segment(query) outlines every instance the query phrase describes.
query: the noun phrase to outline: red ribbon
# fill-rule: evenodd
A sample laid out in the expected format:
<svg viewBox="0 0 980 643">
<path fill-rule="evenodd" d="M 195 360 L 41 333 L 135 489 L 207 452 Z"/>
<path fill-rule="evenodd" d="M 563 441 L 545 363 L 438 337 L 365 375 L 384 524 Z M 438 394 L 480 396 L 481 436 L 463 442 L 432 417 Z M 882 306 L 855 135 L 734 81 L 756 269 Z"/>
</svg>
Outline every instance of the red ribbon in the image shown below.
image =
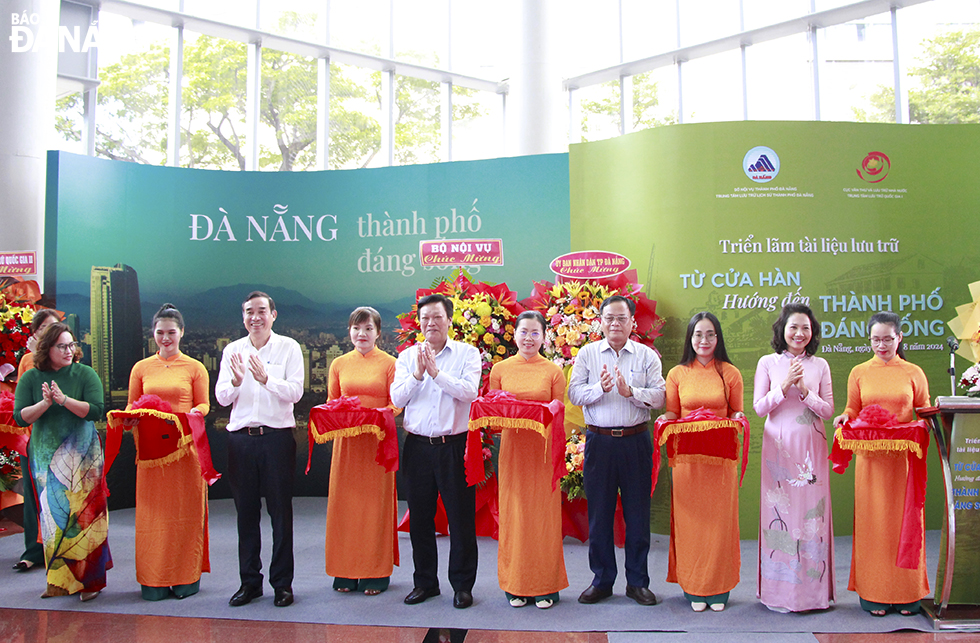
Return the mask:
<svg viewBox="0 0 980 643">
<path fill-rule="evenodd" d="M 146 404 L 143 409 L 134 409 L 129 411 L 113 410 L 108 413 L 107 431 L 106 436 L 104 473 L 109 471 L 120 450 L 123 431 L 131 428 L 135 425 L 143 425 L 147 430 L 141 432 L 140 436 L 142 456 L 143 460 L 156 459 L 174 451 L 179 436 L 165 437 L 160 433 L 158 423 L 172 423 L 179 432 L 181 426 L 189 429 L 197 451 L 198 460 L 202 476 L 209 486 L 214 484 L 221 476 L 213 466 L 204 417 L 199 413 L 165 413 Z M 161 416 L 149 411 L 166 414 Z M 134 423 L 126 421 L 135 419 Z"/>
<path fill-rule="evenodd" d="M 923 528 L 923 512 L 927 481 L 927 469 L 925 456 L 929 443 L 929 434 L 925 422 L 921 420 L 909 423 L 893 423 L 875 426 L 860 417 L 845 424 L 836 431 L 830 458 L 833 470 L 841 475 L 846 471 L 854 451 L 841 446 L 841 441 L 877 442 L 887 442 L 894 445 L 893 449 L 877 447 L 857 450 L 867 455 L 889 451 L 903 451 L 907 452 L 908 468 L 901 531 L 896 566 L 906 569 L 917 569 L 920 559 Z M 919 446 L 921 457 L 907 447 L 910 441 Z"/>
<path fill-rule="evenodd" d="M 655 488 L 660 468 L 660 449 L 661 437 L 666 427 L 677 424 L 690 424 L 696 430 L 675 434 L 666 443 L 669 459 L 679 454 L 697 454 L 732 460 L 738 460 L 738 446 L 735 431 L 741 424 L 743 435 L 742 442 L 741 471 L 739 485 L 743 482 L 748 460 L 750 424 L 744 416 L 738 419 L 722 418 L 702 407 L 681 418 L 674 420 L 658 419 L 655 423 L 655 434 L 651 494 Z M 716 424 L 720 421 L 731 424 L 727 426 L 701 429 L 696 428 L 697 423 L 709 423 Z"/>
<path fill-rule="evenodd" d="M 19 427 L 13 417 L 14 401 L 14 395 L 7 391 L 0 391 L 0 447 L 5 447 L 22 455 L 27 455 L 27 447 L 30 436 L 31 427 Z"/>
<path fill-rule="evenodd" d="M 379 428 L 383 433 L 383 438 L 379 440 L 376 458 L 377 464 L 384 467 L 386 472 L 398 471 L 398 441 L 393 409 L 387 407 L 381 408 L 372 408 L 362 407 L 357 397 L 340 397 L 325 404 L 316 406 L 311 409 L 309 417 L 308 440 L 309 447 L 306 474 L 311 469 L 312 452 L 315 441 L 314 433 L 323 436 L 336 431 L 341 431 L 356 427 L 373 426 Z M 358 433 L 370 432 L 366 429 Z"/>
<path fill-rule="evenodd" d="M 482 440 L 479 428 L 488 426 L 492 432 L 498 432 L 508 427 L 505 419 L 523 419 L 532 421 L 546 430 L 550 426 L 550 456 L 553 472 L 552 489 L 557 488 L 558 481 L 567 473 L 564 461 L 565 445 L 564 422 L 564 403 L 556 399 L 548 403 L 518 399 L 511 393 L 499 390 L 492 390 L 473 402 L 470 409 L 470 430 L 468 434 L 465 458 L 466 478 L 468 485 L 478 484 L 485 479 L 482 450 Z"/>
</svg>

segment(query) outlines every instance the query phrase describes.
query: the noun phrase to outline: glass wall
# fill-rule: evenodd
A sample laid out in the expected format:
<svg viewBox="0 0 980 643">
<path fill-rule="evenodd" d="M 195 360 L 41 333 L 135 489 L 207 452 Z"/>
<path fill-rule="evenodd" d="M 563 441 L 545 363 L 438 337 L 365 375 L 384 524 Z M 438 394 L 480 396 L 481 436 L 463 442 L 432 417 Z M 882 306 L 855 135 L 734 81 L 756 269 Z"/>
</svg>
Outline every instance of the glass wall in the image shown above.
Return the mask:
<svg viewBox="0 0 980 643">
<path fill-rule="evenodd" d="M 980 122 L 980 94 L 952 102 L 948 96 L 964 94 L 959 76 L 980 78 L 980 3 L 975 0 L 924 0 L 888 13 L 868 15 L 856 20 L 848 11 L 863 3 L 831 0 L 619 0 L 622 8 L 623 74 L 638 67 L 657 77 L 660 110 L 671 96 L 674 112 L 681 122 L 736 120 L 802 120 L 871 121 L 925 123 Z M 582 132 L 585 139 L 611 137 L 619 120 L 607 109 L 598 109 L 593 96 L 601 94 L 604 104 L 637 101 L 637 93 L 609 97 L 608 91 L 617 91 L 616 65 L 594 65 L 586 83 L 573 76 L 568 82 L 575 107 L 570 132 Z M 821 11 L 820 27 L 807 27 L 806 16 Z M 896 114 L 896 77 L 900 108 Z"/>
<path fill-rule="evenodd" d="M 87 109 L 80 93 L 59 98 L 56 125 L 63 149 L 78 152 L 88 149 L 87 132 L 94 131 L 96 155 L 135 162 L 233 170 L 253 168 L 270 171 L 369 167 L 503 156 L 507 105 L 500 93 L 521 62 L 521 22 L 529 8 L 523 0 L 476 3 L 466 0 L 133 0 L 156 15 L 138 20 L 104 11 L 100 14 L 99 85 L 95 109 Z M 980 79 L 980 3 L 976 0 L 909 0 L 903 9 L 856 19 L 844 12 L 865 3 L 843 0 L 540 0 L 548 3 L 549 74 L 567 80 L 570 141 L 596 140 L 672 123 L 742 120 L 821 120 L 950 123 L 980 121 L 980 96 L 962 95 L 953 71 Z M 255 141 L 246 132 L 250 100 L 257 114 Z M 821 27 L 807 28 L 806 16 L 819 11 Z M 172 124 L 171 102 L 179 89 L 180 110 Z M 259 53 L 257 69 L 248 67 L 250 54 Z M 176 157 L 170 138 L 180 136 Z M 256 29 L 264 43 L 254 44 Z"/>
</svg>

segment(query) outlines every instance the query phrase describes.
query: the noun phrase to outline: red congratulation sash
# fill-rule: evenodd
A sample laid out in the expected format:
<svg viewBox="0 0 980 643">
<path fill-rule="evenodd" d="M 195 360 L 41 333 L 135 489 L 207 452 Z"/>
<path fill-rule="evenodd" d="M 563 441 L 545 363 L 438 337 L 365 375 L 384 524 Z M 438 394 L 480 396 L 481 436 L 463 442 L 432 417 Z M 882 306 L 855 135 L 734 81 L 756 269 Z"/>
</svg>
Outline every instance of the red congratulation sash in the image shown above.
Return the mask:
<svg viewBox="0 0 980 643">
<path fill-rule="evenodd" d="M 5 447 L 21 455 L 25 455 L 30 435 L 31 426 L 24 427 L 18 426 L 13 417 L 14 401 L 14 395 L 6 391 L 0 391 L 0 447 Z"/>
<path fill-rule="evenodd" d="M 564 405 L 562 401 L 554 400 L 548 403 L 518 399 L 511 393 L 499 390 L 491 390 L 471 404 L 465 460 L 466 477 L 468 485 L 478 484 L 485 479 L 480 429 L 487 427 L 495 433 L 505 429 L 530 429 L 542 435 L 546 443 L 545 460 L 551 459 L 553 473 L 552 488 L 556 490 L 558 481 L 567 473 L 564 460 L 565 446 L 564 419 Z"/>
<path fill-rule="evenodd" d="M 743 417 L 737 420 L 719 417 L 709 410 L 702 407 L 682 418 L 673 420 L 658 419 L 655 423 L 655 431 L 652 486 L 655 488 L 660 466 L 660 447 L 666 444 L 669 465 L 673 467 L 675 462 L 719 462 L 725 460 L 738 461 L 739 437 L 741 437 L 741 473 L 739 483 L 740 487 L 746 471 L 749 447 L 749 421 Z"/>
<path fill-rule="evenodd" d="M 160 467 L 178 460 L 186 455 L 192 442 L 196 449 L 202 476 L 209 485 L 213 485 L 221 476 L 213 467 L 209 443 L 207 438 L 204 417 L 198 413 L 172 413 L 152 408 L 142 408 L 126 411 L 114 410 L 107 413 L 107 428 L 105 452 L 105 472 L 110 469 L 120 449 L 123 431 L 139 426 L 136 461 L 137 467 L 144 468 Z"/>
<path fill-rule="evenodd" d="M 309 439 L 309 453 L 306 473 L 309 474 L 314 443 L 322 444 L 341 437 L 351 437 L 364 434 L 374 434 L 379 442 L 375 461 L 388 472 L 398 471 L 398 441 L 393 409 L 389 408 L 373 408 L 361 407 L 359 398 L 353 397 L 341 397 L 324 404 L 313 407 L 310 412 L 308 433 Z"/>
<path fill-rule="evenodd" d="M 901 531 L 896 566 L 907 569 L 916 569 L 919 563 L 923 529 L 922 515 L 925 499 L 927 479 L 927 470 L 925 456 L 929 443 L 929 434 L 925 422 L 921 420 L 909 423 L 899 423 L 895 416 L 875 404 L 864 409 L 856 420 L 846 423 L 836 431 L 830 458 L 833 470 L 841 475 L 845 472 L 854 452 L 865 455 L 905 453 L 908 460 L 908 472 Z"/>
</svg>

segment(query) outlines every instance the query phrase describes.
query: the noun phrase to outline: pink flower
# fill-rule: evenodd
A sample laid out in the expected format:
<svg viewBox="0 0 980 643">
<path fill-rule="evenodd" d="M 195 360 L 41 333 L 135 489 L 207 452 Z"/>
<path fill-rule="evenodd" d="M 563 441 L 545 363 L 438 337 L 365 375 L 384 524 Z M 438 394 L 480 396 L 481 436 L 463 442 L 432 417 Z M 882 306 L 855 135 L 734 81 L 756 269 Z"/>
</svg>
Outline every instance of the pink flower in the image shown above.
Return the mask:
<svg viewBox="0 0 980 643">
<path fill-rule="evenodd" d="M 483 459 L 485 460 L 489 460 L 490 459 L 492 454 L 490 449 L 486 447 L 485 446 L 482 450 Z"/>
</svg>

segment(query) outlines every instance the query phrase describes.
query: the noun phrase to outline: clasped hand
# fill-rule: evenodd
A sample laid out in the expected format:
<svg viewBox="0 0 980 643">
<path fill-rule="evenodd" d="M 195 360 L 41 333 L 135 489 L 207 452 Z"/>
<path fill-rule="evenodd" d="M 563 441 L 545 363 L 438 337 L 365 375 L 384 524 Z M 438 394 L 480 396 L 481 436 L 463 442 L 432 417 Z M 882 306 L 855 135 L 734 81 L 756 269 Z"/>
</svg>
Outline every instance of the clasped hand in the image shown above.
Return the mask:
<svg viewBox="0 0 980 643">
<path fill-rule="evenodd" d="M 785 396 L 791 386 L 796 386 L 800 393 L 804 399 L 808 394 L 808 389 L 804 381 L 804 375 L 803 360 L 802 356 L 797 356 L 792 359 L 786 378 L 782 385 L 783 396 Z"/>
<path fill-rule="evenodd" d="M 67 399 L 67 395 L 63 393 L 57 383 L 53 381 L 49 383 L 47 382 L 42 382 L 42 398 L 50 404 L 56 404 L 63 407 Z"/>
<path fill-rule="evenodd" d="M 414 375 L 416 379 L 421 381 L 426 372 L 433 378 L 437 376 L 439 371 L 436 364 L 435 354 L 431 347 L 426 341 L 418 345 L 416 370 Z"/>
<path fill-rule="evenodd" d="M 600 376 L 600 385 L 604 393 L 609 393 L 615 387 L 621 396 L 626 397 L 632 397 L 632 391 L 625 379 L 618 369 L 618 367 L 614 367 L 614 373 L 610 372 L 604 363 Z"/>
<path fill-rule="evenodd" d="M 230 360 L 231 378 L 231 382 L 234 387 L 239 387 L 242 383 L 244 378 L 246 367 L 245 361 L 240 353 L 233 353 Z M 268 375 L 265 370 L 264 365 L 260 358 L 254 354 L 250 354 L 248 360 L 247 368 L 256 381 L 263 385 L 268 382 Z"/>
</svg>

